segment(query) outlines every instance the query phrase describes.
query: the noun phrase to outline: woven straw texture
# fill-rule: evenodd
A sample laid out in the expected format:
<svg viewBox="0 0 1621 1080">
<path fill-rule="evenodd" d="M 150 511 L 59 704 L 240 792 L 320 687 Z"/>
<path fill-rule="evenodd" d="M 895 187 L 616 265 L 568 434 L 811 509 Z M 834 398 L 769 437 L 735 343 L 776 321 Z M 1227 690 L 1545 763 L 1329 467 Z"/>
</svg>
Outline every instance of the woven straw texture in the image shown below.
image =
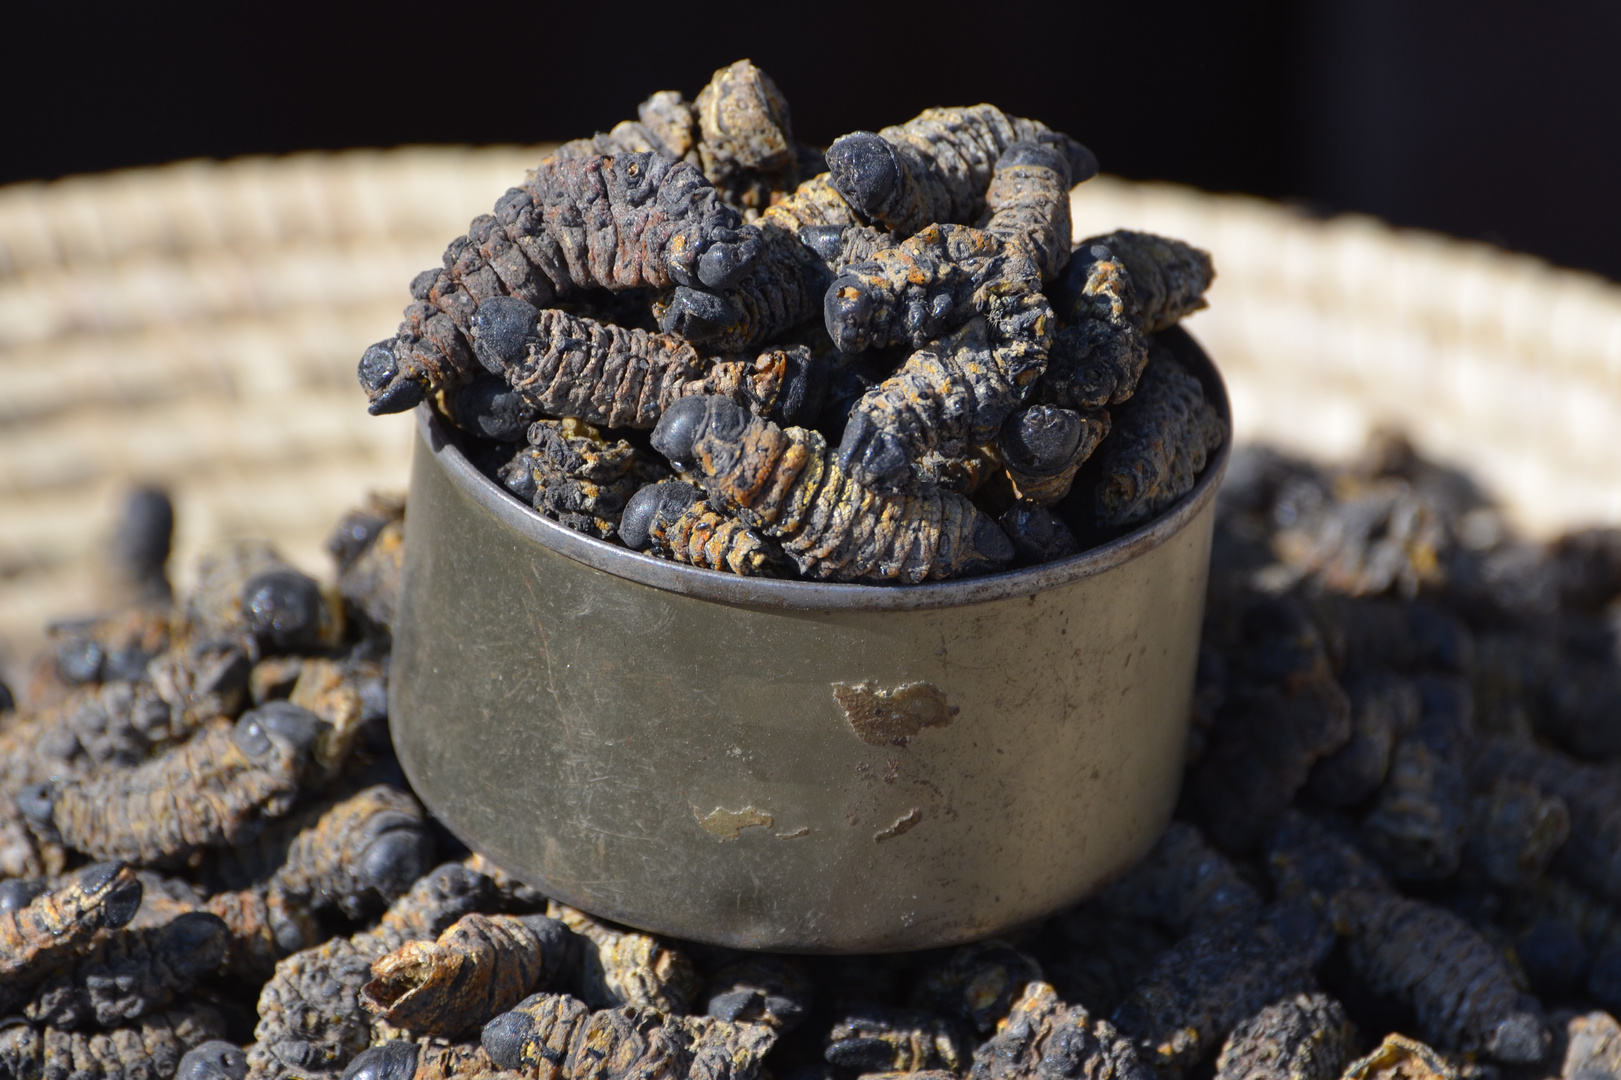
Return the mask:
<svg viewBox="0 0 1621 1080">
<path fill-rule="evenodd" d="M 368 417 L 352 372 L 365 345 L 393 333 L 411 278 L 543 155 L 541 148 L 433 148 L 201 162 L 0 189 L 0 668 L 34 649 L 45 620 L 95 606 L 94 559 L 120 494 L 133 481 L 168 486 L 178 507 L 175 573 L 182 584 L 198 549 L 226 536 L 268 535 L 306 569 L 326 573 L 322 539 L 341 513 L 370 489 L 402 489 L 408 468 L 410 419 Z M 1101 177 L 1077 189 L 1073 205 L 1077 238 L 1125 227 L 1175 235 L 1211 250 L 1219 272 L 1209 306 L 1187 324 L 1223 368 L 1234 398 L 1237 434 L 1321 457 L 1352 453 L 1375 423 L 1400 423 L 1424 452 L 1471 471 L 1525 529 L 1542 534 L 1572 523 L 1621 522 L 1621 286 L 1483 246 L 1391 229 L 1369 218 L 1310 219 L 1260 200 Z"/>
</svg>

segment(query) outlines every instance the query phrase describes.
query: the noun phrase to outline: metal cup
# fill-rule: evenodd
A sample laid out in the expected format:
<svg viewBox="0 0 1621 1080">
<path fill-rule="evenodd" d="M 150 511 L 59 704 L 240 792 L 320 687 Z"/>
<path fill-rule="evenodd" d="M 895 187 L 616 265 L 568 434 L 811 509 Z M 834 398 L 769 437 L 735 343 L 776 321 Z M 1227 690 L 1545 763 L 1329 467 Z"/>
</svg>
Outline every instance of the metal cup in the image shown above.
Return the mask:
<svg viewBox="0 0 1621 1080">
<path fill-rule="evenodd" d="M 637 928 L 734 947 L 813 952 L 900 951 L 980 939 L 1080 900 L 1143 855 L 1169 819 L 1181 779 L 1218 483 L 1228 460 L 1224 445 L 1188 497 L 1135 532 L 1066 560 L 988 577 L 903 588 L 740 578 L 661 560 L 573 532 L 525 507 L 471 465 L 427 407 L 421 409 L 408 506 L 405 565 L 392 665 L 391 724 L 401 764 L 422 800 L 466 844 L 555 899 Z M 1221 377 L 1192 339 L 1179 329 L 1162 336 L 1230 420 Z"/>
</svg>

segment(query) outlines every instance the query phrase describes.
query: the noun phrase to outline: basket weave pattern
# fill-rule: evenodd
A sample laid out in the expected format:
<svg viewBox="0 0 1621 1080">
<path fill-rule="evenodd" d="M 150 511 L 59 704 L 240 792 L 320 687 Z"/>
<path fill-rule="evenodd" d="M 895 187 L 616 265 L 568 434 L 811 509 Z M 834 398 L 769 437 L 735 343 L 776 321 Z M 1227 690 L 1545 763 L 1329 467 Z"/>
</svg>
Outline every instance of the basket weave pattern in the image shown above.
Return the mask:
<svg viewBox="0 0 1621 1080">
<path fill-rule="evenodd" d="M 368 489 L 402 489 L 408 466 L 410 417 L 369 418 L 352 372 L 363 347 L 392 333 L 407 300 L 406 283 L 545 153 L 543 148 L 432 148 L 199 162 L 0 189 L 0 667 L 33 649 L 45 619 L 94 607 L 93 559 L 119 492 L 132 481 L 168 486 L 178 506 L 175 570 L 183 576 L 198 549 L 225 536 L 268 535 L 307 570 L 325 570 L 322 540 L 339 515 Z M 1318 222 L 1264 201 L 1101 177 L 1077 189 L 1073 202 L 1076 238 L 1125 227 L 1175 235 L 1214 252 L 1218 273 L 1208 309 L 1188 323 L 1229 377 L 1239 439 L 1264 439 L 1320 457 L 1349 453 L 1378 422 L 1401 423 L 1428 454 L 1469 469 L 1533 532 L 1574 522 L 1621 521 L 1621 464 L 1613 445 L 1621 426 L 1621 287 L 1532 259 L 1349 217 Z"/>
</svg>

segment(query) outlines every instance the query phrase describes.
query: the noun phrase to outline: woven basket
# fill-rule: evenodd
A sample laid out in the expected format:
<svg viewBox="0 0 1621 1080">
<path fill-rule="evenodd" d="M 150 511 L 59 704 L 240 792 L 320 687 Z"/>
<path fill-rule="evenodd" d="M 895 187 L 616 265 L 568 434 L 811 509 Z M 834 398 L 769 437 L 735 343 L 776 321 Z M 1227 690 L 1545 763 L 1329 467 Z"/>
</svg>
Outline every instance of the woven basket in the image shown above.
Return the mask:
<svg viewBox="0 0 1621 1080">
<path fill-rule="evenodd" d="M 178 515 L 175 568 L 182 583 L 198 549 L 228 535 L 268 535 L 306 569 L 327 572 L 322 540 L 339 515 L 370 489 L 402 489 L 408 465 L 409 417 L 369 418 L 353 372 L 364 346 L 393 333 L 412 277 L 542 156 L 542 148 L 435 148 L 198 162 L 0 189 L 0 667 L 34 649 L 45 620 L 94 607 L 92 563 L 119 494 L 130 482 L 160 482 L 174 493 Z M 1318 222 L 1261 200 L 1100 177 L 1078 189 L 1073 205 L 1077 238 L 1126 226 L 1178 236 L 1213 251 L 1219 273 L 1208 308 L 1188 322 L 1230 379 L 1239 439 L 1263 439 L 1320 457 L 1346 455 L 1377 422 L 1400 423 L 1427 453 L 1471 470 L 1525 528 L 1542 534 L 1572 522 L 1621 521 L 1621 464 L 1611 446 L 1621 427 L 1621 287 L 1526 258 L 1350 217 Z"/>
</svg>

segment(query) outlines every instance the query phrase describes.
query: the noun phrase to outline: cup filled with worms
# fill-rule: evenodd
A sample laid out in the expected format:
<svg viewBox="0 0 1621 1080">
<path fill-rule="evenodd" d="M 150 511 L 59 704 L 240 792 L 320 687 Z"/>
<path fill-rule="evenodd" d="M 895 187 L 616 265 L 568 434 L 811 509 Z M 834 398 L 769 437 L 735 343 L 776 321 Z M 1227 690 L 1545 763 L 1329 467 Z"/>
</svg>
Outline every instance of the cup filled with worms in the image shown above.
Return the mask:
<svg viewBox="0 0 1621 1080">
<path fill-rule="evenodd" d="M 0 1080 L 534 1080 L 1243 1080 L 1598 1080 L 1621 1072 L 1621 531 L 1586 528 L 1543 542 L 1520 537 L 1469 477 L 1424 458 L 1396 432 L 1378 432 L 1358 458 L 1329 465 L 1239 446 L 1214 505 L 1208 579 L 1172 820 L 1140 859 L 1080 900 L 967 944 L 906 952 L 790 956 L 650 933 L 579 910 L 470 850 L 418 801 L 388 734 L 408 533 L 405 500 L 373 495 L 336 525 L 324 581 L 290 564 L 268 543 L 233 541 L 202 556 L 186 596 L 166 576 L 174 513 L 161 491 L 132 495 L 105 562 L 120 598 L 92 617 L 63 619 L 15 686 L 0 685 Z M 1046 564 L 1125 537 L 1191 492 L 1228 431 L 1168 341 L 1211 278 L 1209 258 L 1175 241 L 1124 231 L 1069 247 L 1066 192 L 1096 166 L 1077 143 L 986 106 L 931 111 L 907 125 L 839 139 L 822 158 L 792 142 L 782 95 L 745 61 L 721 71 L 693 102 L 664 91 L 610 133 L 560 149 L 416 283 L 402 331 L 360 362 L 373 412 L 426 406 L 470 438 L 468 456 L 528 506 L 569 529 L 710 572 L 901 587 Z M 965 721 L 867 709 L 868 733 L 895 756 Z M 987 818 L 960 848 L 965 862 L 1015 842 Z M 738 815 L 718 821 L 734 838 L 779 826 Z M 1023 835 L 1036 854 L 1066 851 L 1066 837 Z"/>
</svg>

